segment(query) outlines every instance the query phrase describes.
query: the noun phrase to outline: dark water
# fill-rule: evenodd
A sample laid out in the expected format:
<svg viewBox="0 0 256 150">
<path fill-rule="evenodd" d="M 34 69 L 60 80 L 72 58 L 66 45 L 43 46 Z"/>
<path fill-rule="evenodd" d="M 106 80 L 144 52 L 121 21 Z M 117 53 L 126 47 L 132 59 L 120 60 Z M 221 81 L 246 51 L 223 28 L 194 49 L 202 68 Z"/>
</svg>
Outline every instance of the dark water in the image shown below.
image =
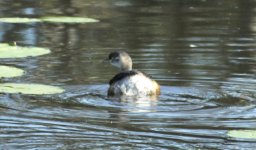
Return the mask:
<svg viewBox="0 0 256 150">
<path fill-rule="evenodd" d="M 99 19 L 100 23 L 80 24 L 51 24 L 47 23 L 15 24 L 0 23 L 0 42 L 15 42 L 19 45 L 48 47 L 52 50 L 51 54 L 33 58 L 19 59 L 1 59 L 0 64 L 15 66 L 26 70 L 26 75 L 18 78 L 6 79 L 1 79 L 1 82 L 39 83 L 60 86 L 66 89 L 66 93 L 50 96 L 39 96 L 15 94 L 0 94 L 0 149 L 121 149 L 256 149 L 256 139 L 244 139 L 227 137 L 227 131 L 237 129 L 256 129 L 256 105 L 255 101 L 256 89 L 256 1 L 252 0 L 154 0 L 50 0 L 10 0 L 0 2 L 0 17 L 33 17 L 67 15 L 72 16 L 86 16 Z M 101 62 L 110 52 L 117 50 L 124 50 L 130 53 L 134 61 L 135 68 L 146 72 L 154 77 L 162 86 L 162 93 L 157 101 L 131 99 L 120 101 L 106 99 L 107 82 L 116 72 L 115 68 Z"/>
</svg>

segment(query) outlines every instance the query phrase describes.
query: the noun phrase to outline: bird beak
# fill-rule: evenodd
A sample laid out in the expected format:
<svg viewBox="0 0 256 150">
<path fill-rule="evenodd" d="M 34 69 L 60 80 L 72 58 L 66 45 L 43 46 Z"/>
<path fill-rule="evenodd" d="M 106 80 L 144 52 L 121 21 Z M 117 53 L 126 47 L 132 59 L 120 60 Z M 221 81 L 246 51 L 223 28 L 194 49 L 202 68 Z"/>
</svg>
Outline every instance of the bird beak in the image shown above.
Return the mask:
<svg viewBox="0 0 256 150">
<path fill-rule="evenodd" d="M 102 63 L 108 63 L 110 61 L 108 60 L 110 59 L 106 58 L 102 60 Z"/>
</svg>

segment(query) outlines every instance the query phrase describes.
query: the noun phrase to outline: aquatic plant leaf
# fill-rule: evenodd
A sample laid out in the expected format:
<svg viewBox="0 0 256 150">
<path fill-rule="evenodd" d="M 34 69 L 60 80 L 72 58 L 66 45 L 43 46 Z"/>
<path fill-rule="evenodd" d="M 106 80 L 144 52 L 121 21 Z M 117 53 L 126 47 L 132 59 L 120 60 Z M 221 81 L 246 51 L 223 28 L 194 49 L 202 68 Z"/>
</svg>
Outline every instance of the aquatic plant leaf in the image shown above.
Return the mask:
<svg viewBox="0 0 256 150">
<path fill-rule="evenodd" d="M 232 130 L 228 131 L 227 135 L 231 137 L 238 138 L 249 138 L 256 139 L 256 130 Z"/>
<path fill-rule="evenodd" d="M 36 47 L 27 47 L 15 46 L 11 46 L 7 44 L 3 43 L 1 43 L 0 46 L 0 58 L 20 58 L 32 56 L 38 56 L 50 53 L 50 50 L 46 48 Z"/>
<path fill-rule="evenodd" d="M 7 43 L 0 43 L 0 47 L 5 47 L 10 45 Z"/>
<path fill-rule="evenodd" d="M 64 92 L 65 90 L 59 87 L 47 85 L 39 84 L 20 83 L 3 83 L 1 84 L 0 85 L 0 92 L 3 93 L 14 93 L 31 94 L 39 95 L 44 94 L 55 94 Z"/>
<path fill-rule="evenodd" d="M 55 16 L 51 17 L 50 16 L 48 17 L 44 17 L 40 18 L 41 20 L 45 22 L 60 23 L 86 23 L 99 22 L 99 20 L 91 18 L 81 17 L 75 17 L 61 16 L 57 16 L 53 17 Z"/>
<path fill-rule="evenodd" d="M 5 77 L 5 78 L 10 77 L 8 78 L 13 77 L 22 76 L 25 72 L 24 70 L 13 67 L 6 66 L 0 65 L 0 78 Z"/>
<path fill-rule="evenodd" d="M 28 23 L 39 22 L 42 20 L 35 18 L 25 18 L 15 17 L 12 17 L 8 18 L 0 18 L 0 22 L 11 23 Z"/>
<path fill-rule="evenodd" d="M 44 22 L 61 23 L 86 23 L 99 22 L 99 20 L 91 18 L 83 17 L 78 17 L 62 16 L 48 16 L 50 17 L 34 18 L 24 18 L 16 17 L 4 18 L 0 18 L 0 22 L 11 23 L 29 23 L 40 22 Z"/>
</svg>

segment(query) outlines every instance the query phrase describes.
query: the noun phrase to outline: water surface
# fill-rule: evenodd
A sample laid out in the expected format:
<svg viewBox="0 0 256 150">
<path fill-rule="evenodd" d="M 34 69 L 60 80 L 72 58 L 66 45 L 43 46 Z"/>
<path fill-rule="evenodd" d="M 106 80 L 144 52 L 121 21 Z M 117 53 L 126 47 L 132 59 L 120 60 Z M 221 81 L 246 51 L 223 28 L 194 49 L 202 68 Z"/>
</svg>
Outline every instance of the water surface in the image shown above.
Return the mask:
<svg viewBox="0 0 256 150">
<path fill-rule="evenodd" d="M 53 15 L 84 16 L 100 19 L 100 23 L 80 24 L 54 24 L 46 23 L 14 24 L 0 23 L 0 42 L 15 42 L 19 45 L 48 47 L 52 50 L 51 54 L 34 58 L 18 59 L 0 59 L 0 65 L 12 65 L 26 70 L 26 75 L 18 78 L 6 79 L 1 79 L 1 82 L 41 83 L 60 86 L 66 89 L 66 93 L 54 95 L 39 96 L 16 94 L 0 94 L 0 101 L 0 149 L 125 149 L 255 149 L 256 139 L 244 139 L 227 137 L 227 131 L 237 129 L 256 129 L 256 109 L 255 104 L 256 86 L 256 42 L 256 0 L 229 0 L 225 1 L 195 0 L 191 1 L 185 0 L 143 0 L 139 1 L 129 0 L 95 0 L 35 1 L 15 0 L 0 2 L 0 17 L 37 17 Z M 124 99 L 120 101 L 107 98 L 106 93 L 109 79 L 116 73 L 116 69 L 107 64 L 103 64 L 102 60 L 111 52 L 117 50 L 125 50 L 132 56 L 135 68 L 146 72 L 155 78 L 162 86 L 162 93 L 157 100 L 146 100 Z"/>
</svg>

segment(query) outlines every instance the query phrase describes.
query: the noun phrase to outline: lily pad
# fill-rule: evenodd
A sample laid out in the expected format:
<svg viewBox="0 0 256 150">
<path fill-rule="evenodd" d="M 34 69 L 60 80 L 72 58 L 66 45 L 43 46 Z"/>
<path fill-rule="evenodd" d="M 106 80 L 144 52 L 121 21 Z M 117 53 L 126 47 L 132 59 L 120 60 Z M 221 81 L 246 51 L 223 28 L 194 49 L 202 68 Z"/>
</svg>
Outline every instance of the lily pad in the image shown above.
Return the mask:
<svg viewBox="0 0 256 150">
<path fill-rule="evenodd" d="M 10 45 L 6 43 L 0 43 L 0 47 L 5 47 Z"/>
<path fill-rule="evenodd" d="M 81 17 L 69 17 L 61 16 L 58 16 L 54 17 L 45 17 L 41 18 L 42 21 L 56 23 L 88 23 L 99 22 L 99 20 L 91 18 Z"/>
<path fill-rule="evenodd" d="M 5 78 L 8 77 L 13 77 L 22 76 L 25 72 L 24 70 L 13 67 L 5 66 L 0 65 L 0 71 L 1 69 L 0 74 L 0 78 L 5 77 Z"/>
<path fill-rule="evenodd" d="M 50 53 L 50 50 L 45 48 L 37 47 L 27 47 L 15 46 L 11 46 L 7 44 L 3 43 L 1 43 L 0 46 L 0 58 L 20 58 L 32 56 L 37 56 L 44 55 Z"/>
<path fill-rule="evenodd" d="M 14 93 L 31 94 L 37 95 L 48 94 L 55 94 L 64 92 L 65 90 L 59 87 L 46 85 L 41 84 L 37 84 L 19 83 L 4 83 L 0 84 L 0 92 L 3 93 Z"/>
<path fill-rule="evenodd" d="M 0 18 L 0 22 L 11 23 L 28 23 L 39 22 L 42 20 L 35 18 L 26 18 L 14 17 L 12 18 Z"/>
<path fill-rule="evenodd" d="M 227 135 L 231 137 L 238 138 L 247 138 L 256 139 L 256 130 L 232 130 L 228 131 Z"/>
<path fill-rule="evenodd" d="M 86 23 L 99 22 L 99 20 L 91 18 L 83 17 L 78 17 L 62 16 L 48 16 L 50 17 L 34 18 L 22 18 L 16 17 L 4 18 L 0 18 L 0 22 L 11 23 L 29 23 L 40 22 L 44 22 L 61 23 Z"/>
</svg>

